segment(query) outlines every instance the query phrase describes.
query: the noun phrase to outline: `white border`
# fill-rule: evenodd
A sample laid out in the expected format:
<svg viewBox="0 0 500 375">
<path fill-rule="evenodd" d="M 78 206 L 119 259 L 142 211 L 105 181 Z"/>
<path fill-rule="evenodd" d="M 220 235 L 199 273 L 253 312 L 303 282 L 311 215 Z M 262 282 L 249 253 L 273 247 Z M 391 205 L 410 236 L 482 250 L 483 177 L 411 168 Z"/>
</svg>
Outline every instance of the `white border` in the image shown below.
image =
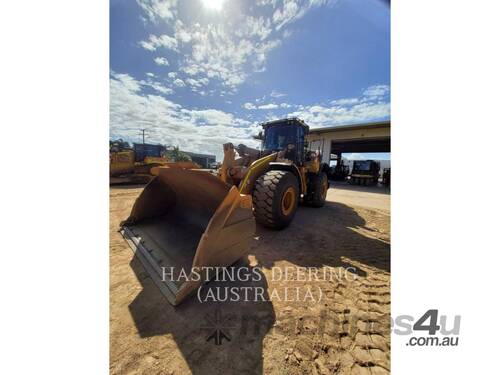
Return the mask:
<svg viewBox="0 0 500 375">
<path fill-rule="evenodd" d="M 1 317 L 2 327 L 0 372 L 6 374 L 18 373 L 89 374 L 108 373 L 109 342 L 108 333 L 108 265 L 108 191 L 107 184 L 108 162 L 108 46 L 109 36 L 108 27 L 109 5 L 107 1 L 53 1 L 12 2 L 2 4 L 0 28 L 2 55 L 0 66 L 2 143 L 0 147 L 2 166 L 1 212 L 2 222 L 2 269 L 0 273 L 2 289 Z"/>
<path fill-rule="evenodd" d="M 497 3 L 484 1 L 469 2 L 424 0 L 416 2 L 392 2 L 392 177 L 392 315 L 421 315 L 429 308 L 438 308 L 441 314 L 462 315 L 459 346 L 455 348 L 412 348 L 405 345 L 408 337 L 392 335 L 392 370 L 394 374 L 464 374 L 494 373 L 496 367 L 498 326 L 496 319 L 498 272 L 499 176 L 495 166 L 498 162 L 499 54 L 498 42 L 499 28 Z"/>
<path fill-rule="evenodd" d="M 0 111 L 3 137 L 0 149 L 2 164 L 2 295 L 1 373 L 74 373 L 91 374 L 108 372 L 108 225 L 107 150 L 108 126 L 108 2 L 95 0 L 82 2 L 47 1 L 17 2 L 2 5 L 0 26 L 2 107 Z M 417 2 L 392 2 L 392 21 L 392 152 L 393 183 L 392 190 L 392 314 L 419 314 L 430 308 L 438 308 L 442 313 L 463 315 L 460 347 L 444 350 L 409 348 L 395 335 L 392 341 L 392 369 L 394 374 L 449 373 L 493 373 L 495 369 L 497 326 L 498 205 L 498 109 L 499 105 L 498 4 L 486 1 L 466 2 L 425 0 Z"/>
</svg>

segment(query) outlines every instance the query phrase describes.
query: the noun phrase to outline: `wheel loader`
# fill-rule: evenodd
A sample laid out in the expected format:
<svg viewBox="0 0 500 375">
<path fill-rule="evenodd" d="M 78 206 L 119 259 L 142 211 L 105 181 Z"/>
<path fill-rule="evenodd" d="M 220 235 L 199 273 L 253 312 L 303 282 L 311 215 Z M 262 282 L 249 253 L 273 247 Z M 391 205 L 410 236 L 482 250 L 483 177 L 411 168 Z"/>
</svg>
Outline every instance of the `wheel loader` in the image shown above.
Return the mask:
<svg viewBox="0 0 500 375">
<path fill-rule="evenodd" d="M 198 164 L 191 162 L 178 162 L 172 161 L 164 155 L 165 147 L 161 145 L 142 143 L 134 143 L 132 148 L 122 140 L 120 139 L 115 141 L 110 141 L 110 185 L 119 184 L 141 184 L 148 183 L 154 176 L 152 172 L 156 166 L 164 166 L 174 168 L 199 168 Z"/>
<path fill-rule="evenodd" d="M 137 183 L 148 183 L 153 177 L 150 169 L 156 166 L 163 165 L 170 160 L 162 156 L 163 146 L 151 144 L 135 144 L 131 147 L 120 139 L 120 140 L 110 142 L 110 184 Z"/>
<path fill-rule="evenodd" d="M 321 163 L 321 150 L 309 150 L 305 139 L 310 128 L 300 119 L 292 118 L 263 123 L 262 148 L 258 150 L 242 145 L 235 146 L 229 143 L 223 145 L 224 157 L 222 164 L 215 175 L 204 170 L 160 167 L 154 168 L 155 177 L 144 189 L 134 204 L 130 215 L 121 225 L 122 234 L 136 253 L 153 280 L 171 304 L 177 305 L 207 280 L 199 276 L 202 269 L 213 277 L 225 267 L 230 266 L 246 253 L 250 242 L 255 236 L 256 221 L 266 227 L 280 231 L 291 223 L 300 202 L 313 207 L 320 207 L 324 205 L 329 184 L 326 173 L 328 166 Z"/>
</svg>

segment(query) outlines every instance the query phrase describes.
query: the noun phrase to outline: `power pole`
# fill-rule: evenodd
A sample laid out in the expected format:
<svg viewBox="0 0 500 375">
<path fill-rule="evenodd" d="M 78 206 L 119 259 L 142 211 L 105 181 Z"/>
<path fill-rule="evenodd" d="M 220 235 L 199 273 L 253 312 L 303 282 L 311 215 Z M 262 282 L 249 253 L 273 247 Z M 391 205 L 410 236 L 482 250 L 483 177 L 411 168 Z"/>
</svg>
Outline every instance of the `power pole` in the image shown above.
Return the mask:
<svg viewBox="0 0 500 375">
<path fill-rule="evenodd" d="M 140 129 L 140 130 L 142 133 L 142 143 L 145 144 L 145 135 L 146 129 L 144 128 L 145 129 Z"/>
</svg>

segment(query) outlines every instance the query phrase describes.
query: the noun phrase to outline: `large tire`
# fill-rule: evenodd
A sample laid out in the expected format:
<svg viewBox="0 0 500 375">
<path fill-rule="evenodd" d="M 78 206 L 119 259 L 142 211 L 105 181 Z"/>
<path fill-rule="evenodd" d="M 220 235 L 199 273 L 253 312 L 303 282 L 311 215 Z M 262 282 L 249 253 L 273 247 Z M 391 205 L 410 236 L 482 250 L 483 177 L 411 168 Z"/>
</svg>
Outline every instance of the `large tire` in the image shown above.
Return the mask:
<svg viewBox="0 0 500 375">
<path fill-rule="evenodd" d="M 253 193 L 253 199 L 254 215 L 258 223 L 273 229 L 282 229 L 289 225 L 295 215 L 297 208 L 300 195 L 298 181 L 297 177 L 291 172 L 278 170 L 271 170 L 259 177 L 256 182 Z"/>
<path fill-rule="evenodd" d="M 327 191 L 329 187 L 329 183 L 326 174 L 323 172 L 319 172 L 321 173 L 309 175 L 308 192 L 304 198 L 304 202 L 308 205 L 314 207 L 321 207 L 325 205 Z"/>
</svg>

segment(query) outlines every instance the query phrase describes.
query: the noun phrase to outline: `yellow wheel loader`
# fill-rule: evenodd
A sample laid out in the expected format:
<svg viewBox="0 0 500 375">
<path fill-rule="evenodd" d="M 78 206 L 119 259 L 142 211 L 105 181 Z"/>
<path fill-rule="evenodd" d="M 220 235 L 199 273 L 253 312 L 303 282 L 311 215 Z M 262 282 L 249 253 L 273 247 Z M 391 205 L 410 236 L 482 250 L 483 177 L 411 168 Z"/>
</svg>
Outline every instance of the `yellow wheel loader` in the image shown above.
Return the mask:
<svg viewBox="0 0 500 375">
<path fill-rule="evenodd" d="M 110 184 L 137 183 L 148 183 L 153 177 L 151 169 L 157 166 L 164 165 L 169 162 L 168 158 L 163 157 L 164 146 L 151 144 L 134 144 L 132 149 L 126 141 L 119 140 L 115 141 L 110 141 Z"/>
<path fill-rule="evenodd" d="M 154 171 L 156 167 L 163 166 L 173 168 L 201 168 L 197 164 L 191 161 L 174 162 L 164 155 L 165 151 L 165 147 L 161 145 L 141 143 L 143 144 L 134 143 L 132 148 L 125 141 L 119 140 L 110 142 L 110 184 L 141 184 L 148 183 L 154 176 Z"/>
<path fill-rule="evenodd" d="M 240 145 L 235 147 L 230 143 L 224 145 L 224 159 L 216 176 L 204 170 L 158 167 L 154 169 L 155 177 L 145 188 L 134 204 L 130 216 L 121 224 L 122 233 L 162 292 L 173 305 L 178 304 L 207 280 L 206 273 L 212 277 L 224 267 L 231 265 L 246 253 L 249 243 L 255 234 L 255 221 L 271 229 L 284 229 L 293 219 L 300 201 L 314 207 L 323 207 L 329 185 L 326 173 L 328 166 L 320 162 L 321 156 L 319 150 L 308 150 L 305 138 L 310 128 L 301 120 L 293 118 L 263 123 L 262 151 Z"/>
</svg>

